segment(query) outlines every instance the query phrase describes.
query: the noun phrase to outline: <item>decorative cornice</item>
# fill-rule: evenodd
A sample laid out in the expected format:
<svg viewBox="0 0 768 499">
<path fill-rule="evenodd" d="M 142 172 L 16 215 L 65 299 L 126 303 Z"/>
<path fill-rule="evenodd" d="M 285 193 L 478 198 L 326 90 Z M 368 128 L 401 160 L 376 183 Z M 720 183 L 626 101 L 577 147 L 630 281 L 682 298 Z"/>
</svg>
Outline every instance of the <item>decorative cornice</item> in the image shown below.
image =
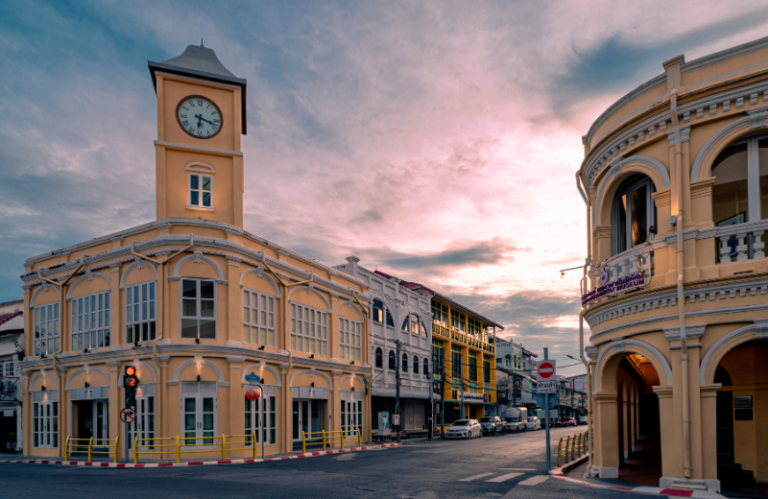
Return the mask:
<svg viewBox="0 0 768 499">
<path fill-rule="evenodd" d="M 704 334 L 707 326 L 705 325 L 697 325 L 693 326 L 686 326 L 686 339 L 697 339 L 701 338 Z M 677 341 L 681 340 L 680 330 L 680 327 L 664 329 L 664 334 L 666 338 L 670 341 Z"/>
</svg>

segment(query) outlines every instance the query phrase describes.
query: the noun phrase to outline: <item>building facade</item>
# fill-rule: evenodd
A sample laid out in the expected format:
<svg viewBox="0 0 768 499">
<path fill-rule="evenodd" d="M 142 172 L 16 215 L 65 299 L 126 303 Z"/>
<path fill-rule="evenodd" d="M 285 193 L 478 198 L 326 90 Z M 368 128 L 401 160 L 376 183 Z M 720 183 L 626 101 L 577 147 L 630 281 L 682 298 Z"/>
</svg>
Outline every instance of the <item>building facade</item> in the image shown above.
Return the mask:
<svg viewBox="0 0 768 499">
<path fill-rule="evenodd" d="M 22 450 L 22 394 L 20 378 L 20 362 L 23 357 L 24 331 L 23 300 L 0 303 L 0 452 L 16 452 Z"/>
<path fill-rule="evenodd" d="M 768 482 L 768 370 L 758 367 L 768 348 L 768 261 L 765 257 L 768 221 L 768 37 L 689 62 L 681 55 L 664 63 L 664 73 L 638 87 L 606 110 L 583 138 L 585 157 L 576 179 L 587 206 L 589 271 L 582 311 L 591 331 L 587 352 L 592 364 L 594 447 L 592 471 L 604 477 L 619 477 L 624 463 L 638 443 L 647 442 L 660 449 L 660 483 L 665 486 L 726 488 L 730 480 Z"/>
<path fill-rule="evenodd" d="M 432 342 L 435 370 L 436 396 L 444 409 L 437 422 L 448 424 L 460 418 L 478 418 L 497 412 L 496 383 L 496 332 L 503 330 L 503 326 L 444 295 L 435 291 L 431 301 L 432 313 Z"/>
<path fill-rule="evenodd" d="M 371 381 L 372 409 L 370 415 L 373 432 L 379 431 L 378 421 L 380 412 L 395 413 L 397 392 L 399 383 L 401 429 L 408 433 L 428 431 L 428 417 L 431 413 L 431 344 L 432 340 L 431 301 L 432 291 L 425 288 L 379 271 L 371 271 L 359 265 L 359 258 L 350 255 L 346 264 L 335 267 L 363 281 L 368 288 L 371 304 L 369 312 L 370 322 L 369 354 L 373 365 L 373 377 Z"/>
<path fill-rule="evenodd" d="M 157 96 L 156 184 L 157 220 L 28 259 L 23 279 L 25 331 L 23 372 L 24 452 L 38 456 L 63 456 L 66 438 L 121 438 L 130 450 L 136 441 L 151 448 L 155 438 L 182 436 L 184 450 L 208 450 L 216 435 L 257 435 L 267 454 L 290 451 L 301 445 L 302 432 L 337 431 L 362 429 L 364 441 L 370 440 L 370 379 L 367 284 L 356 278 L 243 230 L 244 165 L 240 136 L 246 132 L 246 82 L 227 71 L 210 48 L 189 46 L 182 55 L 161 63 L 148 63 Z M 117 417 L 125 406 L 123 377 L 126 366 L 135 366 L 139 379 L 135 421 L 126 426 Z M 260 388 L 263 394 L 255 403 L 244 397 L 247 390 Z M 231 452 L 233 456 L 248 456 L 251 450 Z"/>
</svg>

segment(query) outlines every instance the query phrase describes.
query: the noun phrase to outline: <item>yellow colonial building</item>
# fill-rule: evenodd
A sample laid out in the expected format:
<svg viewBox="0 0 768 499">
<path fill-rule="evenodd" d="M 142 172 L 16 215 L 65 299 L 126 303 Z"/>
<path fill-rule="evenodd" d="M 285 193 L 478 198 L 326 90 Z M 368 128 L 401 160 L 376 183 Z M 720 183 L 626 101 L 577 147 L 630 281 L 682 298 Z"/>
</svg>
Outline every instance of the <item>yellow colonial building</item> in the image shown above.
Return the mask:
<svg viewBox="0 0 768 499">
<path fill-rule="evenodd" d="M 606 110 L 584 136 L 585 158 L 576 178 L 587 206 L 589 271 L 583 298 L 583 315 L 592 331 L 586 351 L 591 361 L 593 440 L 592 472 L 603 477 L 624 477 L 632 468 L 645 467 L 645 474 L 655 474 L 662 486 L 716 489 L 768 480 L 768 368 L 761 366 L 768 352 L 768 261 L 765 257 L 768 219 L 768 38 L 690 61 L 680 56 L 663 63 L 664 73 L 638 87 Z"/>
<path fill-rule="evenodd" d="M 227 71 L 211 49 L 189 45 L 182 55 L 161 63 L 148 63 L 157 98 L 156 183 L 157 220 L 28 259 L 24 276 L 25 359 L 23 363 L 24 453 L 39 456 L 63 456 L 66 438 L 120 438 L 119 455 L 139 437 L 151 446 L 152 439 L 182 436 L 184 450 L 204 450 L 214 436 L 258 434 L 267 454 L 290 451 L 300 446 L 302 432 L 362 429 L 362 440 L 370 440 L 368 313 L 370 302 L 363 281 L 243 230 L 244 164 L 240 138 L 246 131 L 246 82 Z M 138 369 L 137 419 L 126 426 L 118 417 L 124 406 L 123 374 L 127 365 Z M 259 386 L 265 395 L 255 403 L 245 398 L 245 392 Z M 253 452 L 246 448 L 229 455 L 248 456 Z M 239 447 L 254 445 L 242 439 Z"/>
<path fill-rule="evenodd" d="M 445 414 L 437 416 L 436 423 L 443 422 L 447 424 L 461 418 L 480 418 L 488 414 L 495 414 L 497 401 L 496 386 L 495 340 L 497 330 L 503 330 L 503 326 L 448 297 L 434 291 L 431 302 L 432 310 L 432 344 L 435 382 L 437 387 L 436 403 L 445 402 Z"/>
</svg>

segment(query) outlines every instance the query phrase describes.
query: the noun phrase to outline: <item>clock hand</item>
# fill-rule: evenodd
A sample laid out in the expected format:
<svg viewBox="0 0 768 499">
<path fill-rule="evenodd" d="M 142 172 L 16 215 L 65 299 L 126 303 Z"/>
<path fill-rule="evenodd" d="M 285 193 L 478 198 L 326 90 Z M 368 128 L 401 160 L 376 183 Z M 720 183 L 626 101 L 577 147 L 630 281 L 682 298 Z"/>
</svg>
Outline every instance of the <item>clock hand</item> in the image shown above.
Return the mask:
<svg viewBox="0 0 768 499">
<path fill-rule="evenodd" d="M 202 127 L 202 122 L 199 120 L 203 120 L 202 119 L 201 115 L 195 115 L 196 118 L 198 118 L 198 123 L 197 127 L 200 128 Z"/>
<path fill-rule="evenodd" d="M 210 121 L 206 119 L 202 118 L 202 116 L 200 115 L 196 115 L 195 117 L 212 125 L 214 124 Z"/>
</svg>

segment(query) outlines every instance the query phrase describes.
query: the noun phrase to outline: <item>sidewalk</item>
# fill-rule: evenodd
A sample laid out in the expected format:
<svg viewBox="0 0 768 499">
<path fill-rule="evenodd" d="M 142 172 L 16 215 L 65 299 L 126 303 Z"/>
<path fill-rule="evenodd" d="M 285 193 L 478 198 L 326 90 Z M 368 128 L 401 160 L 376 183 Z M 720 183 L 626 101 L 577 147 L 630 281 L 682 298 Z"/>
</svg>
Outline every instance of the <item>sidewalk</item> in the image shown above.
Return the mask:
<svg viewBox="0 0 768 499">
<path fill-rule="evenodd" d="M 247 464 L 316 457 L 342 453 L 381 450 L 402 445 L 397 443 L 373 444 L 343 449 L 334 449 L 314 451 L 303 453 L 292 452 L 271 455 L 263 459 L 239 458 L 220 460 L 209 458 L 205 460 L 184 458 L 179 462 L 164 460 L 144 460 L 138 463 L 128 462 L 116 462 L 106 459 L 102 459 L 90 461 L 73 459 L 66 461 L 60 458 L 42 458 L 31 456 L 16 456 L 11 459 L 0 459 L 0 464 L 33 464 L 94 467 L 101 468 L 148 468 L 235 464 Z"/>
</svg>

